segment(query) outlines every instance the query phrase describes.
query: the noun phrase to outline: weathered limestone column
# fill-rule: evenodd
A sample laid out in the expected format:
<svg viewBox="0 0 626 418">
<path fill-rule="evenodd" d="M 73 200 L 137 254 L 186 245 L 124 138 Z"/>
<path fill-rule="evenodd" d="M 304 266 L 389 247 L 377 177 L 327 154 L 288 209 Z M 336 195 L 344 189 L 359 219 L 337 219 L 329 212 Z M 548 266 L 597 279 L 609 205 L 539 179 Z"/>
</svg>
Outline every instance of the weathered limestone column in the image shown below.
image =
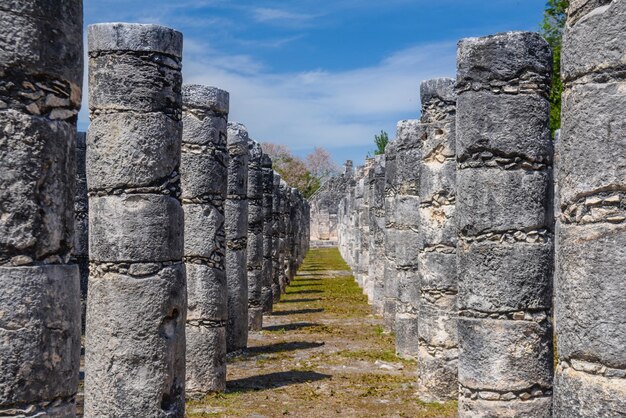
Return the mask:
<svg viewBox="0 0 626 418">
<path fill-rule="evenodd" d="M 280 185 L 282 180 L 280 175 L 274 171 L 273 174 L 273 194 L 272 217 L 272 262 L 273 268 L 272 285 L 273 303 L 278 303 L 281 297 L 280 274 L 281 267 L 280 246 L 280 229 L 279 227 L 281 214 L 280 210 L 281 202 Z"/>
<path fill-rule="evenodd" d="M 74 204 L 74 240 L 72 254 L 72 261 L 78 264 L 80 280 L 81 300 L 81 323 L 82 333 L 84 333 L 85 327 L 88 286 L 89 266 L 88 237 L 88 216 L 89 212 L 87 183 L 86 174 L 86 133 L 78 132 L 76 139 L 76 175 L 75 182 L 76 186 Z"/>
<path fill-rule="evenodd" d="M 383 305 L 385 282 L 384 284 L 385 258 L 384 251 L 385 229 L 385 155 L 377 155 L 374 159 L 374 164 L 372 168 L 372 175 L 369 188 L 370 194 L 369 225 L 370 224 L 369 256 L 370 260 L 368 271 L 368 275 L 371 283 L 371 302 L 375 313 L 383 314 Z"/>
<path fill-rule="evenodd" d="M 368 274 L 370 261 L 369 254 L 370 226 L 369 212 L 370 200 L 370 194 L 369 185 L 370 179 L 373 175 L 372 168 L 374 161 L 372 158 L 366 160 L 363 170 L 363 176 L 359 181 L 359 186 L 361 198 L 359 208 L 359 248 L 356 250 L 359 254 L 359 264 L 357 270 L 357 281 L 365 293 L 368 297 L 368 302 L 371 303 L 370 282 Z"/>
<path fill-rule="evenodd" d="M 422 138 L 422 157 L 420 165 L 420 247 L 418 261 L 420 276 L 419 322 L 418 385 L 418 397 L 426 402 L 439 402 L 456 399 L 458 395 L 457 369 L 458 365 L 457 320 L 456 228 L 455 220 L 456 186 L 455 134 L 456 100 L 454 89 L 455 80 L 446 78 L 427 81 L 421 84 L 421 94 L 422 112 L 421 123 L 425 132 Z"/>
<path fill-rule="evenodd" d="M 395 236 L 398 299 L 396 306 L 395 326 L 396 334 L 396 352 L 403 357 L 418 358 L 418 305 L 420 297 L 420 279 L 418 269 L 418 254 L 420 246 L 419 227 L 420 229 L 419 209 L 420 205 L 419 196 L 422 143 L 421 139 L 424 129 L 417 119 L 398 122 L 397 134 L 396 163 L 398 190 L 396 198 L 395 215 L 397 229 Z"/>
<path fill-rule="evenodd" d="M 261 302 L 263 313 L 271 313 L 273 305 L 273 292 L 272 288 L 274 269 L 272 258 L 273 240 L 272 230 L 273 228 L 273 187 L 274 173 L 272 167 L 272 161 L 269 155 L 263 154 L 261 162 L 263 187 L 263 254 L 262 277 Z"/>
<path fill-rule="evenodd" d="M 185 85 L 182 90 L 183 102 L 183 126 L 181 172 L 182 199 L 185 222 L 184 257 L 187 276 L 188 300 L 188 311 L 186 325 L 186 389 L 188 396 L 200 396 L 213 392 L 225 390 L 226 378 L 226 323 L 228 316 L 225 265 L 225 246 L 224 209 L 227 185 L 227 123 L 229 108 L 229 93 L 216 88 L 199 85 Z"/>
<path fill-rule="evenodd" d="M 247 182 L 248 178 L 248 132 L 242 124 L 236 123 L 228 123 L 228 152 L 229 156 L 227 196 L 225 210 L 226 258 L 226 272 L 228 295 L 227 352 L 232 352 L 247 347 L 248 329 L 248 295 L 247 272 L 247 242 L 248 220 Z"/>
<path fill-rule="evenodd" d="M 90 268 L 85 359 L 85 417 L 162 416 L 182 417 L 184 413 L 185 383 L 185 326 L 187 306 L 186 276 L 183 261 L 183 213 L 180 201 L 179 167 L 182 131 L 181 114 L 181 74 L 182 34 L 171 29 L 155 25 L 110 23 L 90 26 L 88 32 L 90 67 L 90 106 L 91 122 L 87 141 L 87 174 L 90 206 L 89 225 Z"/>
<path fill-rule="evenodd" d="M 263 319 L 262 294 L 263 282 L 263 225 L 264 219 L 263 196 L 263 187 L 262 152 L 261 145 L 257 142 L 250 140 L 248 146 L 249 154 L 247 198 L 248 202 L 247 274 L 248 286 L 248 329 L 257 331 L 262 329 Z"/>
<path fill-rule="evenodd" d="M 287 238 L 288 204 L 288 198 L 289 186 L 282 178 L 279 187 L 279 193 L 280 197 L 279 202 L 279 217 L 278 222 L 279 244 L 279 275 L 280 295 L 284 294 L 288 284 L 287 269 L 288 255 Z"/>
<path fill-rule="evenodd" d="M 457 207 L 459 290 L 458 298 L 459 378 L 459 417 L 551 417 L 553 355 L 551 320 L 551 296 L 553 261 L 552 200 L 552 146 L 549 128 L 549 94 L 552 58 L 548 44 L 536 33 L 512 32 L 486 37 L 461 40 L 458 47 L 457 100 Z"/>
<path fill-rule="evenodd" d="M 43 0 L 33 0 L 26 2 L 2 2 L 0 8 L 0 127 L 0 336 L 0 416 L 55 416 L 72 417 L 76 415 L 74 398 L 77 392 L 80 349 L 80 291 L 78 266 L 69 262 L 73 238 L 76 115 L 80 107 L 83 69 L 82 48 L 82 0 L 68 0 L 60 3 Z"/>
<path fill-rule="evenodd" d="M 626 206 L 626 36 L 626 0 L 570 2 L 562 54 L 564 90 L 559 155 L 558 179 L 561 212 L 557 229 L 557 260 L 555 316 L 558 357 L 554 397 L 554 416 L 560 418 L 593 417 L 602 418 L 626 416 Z"/>
<path fill-rule="evenodd" d="M 395 237 L 396 227 L 395 211 L 397 188 L 396 141 L 392 141 L 387 146 L 385 150 L 385 186 L 384 190 L 385 196 L 384 210 L 385 216 L 384 247 L 384 272 L 383 276 L 384 284 L 383 313 L 383 324 L 385 331 L 390 332 L 395 331 L 395 322 L 396 308 L 398 293 L 397 278 L 396 249 L 397 241 Z"/>
</svg>

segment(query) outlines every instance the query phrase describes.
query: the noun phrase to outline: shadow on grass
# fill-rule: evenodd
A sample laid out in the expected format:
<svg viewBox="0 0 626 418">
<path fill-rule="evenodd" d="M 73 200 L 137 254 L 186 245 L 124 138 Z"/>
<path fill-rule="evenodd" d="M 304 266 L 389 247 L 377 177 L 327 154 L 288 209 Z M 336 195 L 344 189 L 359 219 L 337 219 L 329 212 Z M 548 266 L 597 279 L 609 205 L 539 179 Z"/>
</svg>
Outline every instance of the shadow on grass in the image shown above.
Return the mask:
<svg viewBox="0 0 626 418">
<path fill-rule="evenodd" d="M 240 393 L 265 390 L 297 384 L 312 382 L 331 378 L 331 375 L 324 374 L 311 371 L 301 371 L 293 370 L 291 371 L 270 373 L 265 375 L 255 376 L 239 379 L 227 382 L 227 392 L 234 393 Z"/>
<path fill-rule="evenodd" d="M 304 298 L 302 299 L 281 300 L 280 302 L 281 304 L 286 303 L 299 303 L 316 302 L 322 300 L 321 298 Z"/>
<path fill-rule="evenodd" d="M 301 290 L 294 291 L 292 292 L 288 291 L 285 293 L 291 295 L 298 294 L 316 294 L 323 293 L 323 291 L 321 290 L 316 290 L 312 289 L 310 290 Z"/>
<path fill-rule="evenodd" d="M 264 326 L 263 331 L 290 331 L 319 326 L 322 324 L 307 322 L 298 322 L 296 323 L 284 324 L 280 325 L 276 325 L 265 327 Z"/>
<path fill-rule="evenodd" d="M 295 282 L 289 286 L 290 288 L 299 287 L 300 287 L 319 286 L 323 284 L 319 283 L 303 283 L 303 281 L 299 281 Z"/>
<path fill-rule="evenodd" d="M 284 316 L 300 314 L 306 314 L 319 313 L 324 311 L 324 309 L 322 308 L 319 308 L 315 309 L 300 309 L 292 310 L 280 311 L 276 311 L 272 312 L 273 317 L 274 316 Z"/>
<path fill-rule="evenodd" d="M 267 354 L 284 352 L 291 351 L 310 349 L 320 347 L 326 344 L 323 342 L 314 342 L 296 341 L 291 342 L 284 342 L 267 345 L 266 346 L 250 347 L 245 350 L 246 354 L 251 356 L 263 354 Z"/>
</svg>

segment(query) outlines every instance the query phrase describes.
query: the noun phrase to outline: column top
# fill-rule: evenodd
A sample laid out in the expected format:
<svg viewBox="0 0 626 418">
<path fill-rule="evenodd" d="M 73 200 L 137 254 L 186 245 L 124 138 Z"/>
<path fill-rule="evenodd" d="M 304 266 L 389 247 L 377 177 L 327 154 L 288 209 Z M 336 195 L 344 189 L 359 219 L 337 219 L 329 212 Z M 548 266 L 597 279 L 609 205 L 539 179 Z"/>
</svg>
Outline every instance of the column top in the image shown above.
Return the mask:
<svg viewBox="0 0 626 418">
<path fill-rule="evenodd" d="M 182 60 L 183 44 L 183 34 L 171 28 L 153 24 L 142 24 L 114 22 L 116 23 L 105 23 L 90 25 L 88 28 L 88 52 L 118 51 L 156 52 L 176 57 Z"/>
<path fill-rule="evenodd" d="M 183 106 L 194 107 L 215 111 L 221 113 L 229 114 L 229 92 L 215 87 L 203 85 L 194 84 L 192 85 L 183 85 L 182 90 Z"/>
<path fill-rule="evenodd" d="M 521 73 L 528 72 L 540 74 L 550 74 L 552 66 L 552 53 L 549 45 L 545 39 L 535 32 L 505 32 L 484 37 L 463 39 L 459 41 L 457 53 L 457 83 L 461 85 L 473 82 L 506 81 L 520 79 Z"/>
<path fill-rule="evenodd" d="M 437 98 L 443 101 L 450 102 L 456 102 L 455 83 L 455 79 L 449 78 L 436 78 L 434 79 L 423 81 L 420 86 L 420 91 L 421 103 L 423 105 Z"/>
</svg>

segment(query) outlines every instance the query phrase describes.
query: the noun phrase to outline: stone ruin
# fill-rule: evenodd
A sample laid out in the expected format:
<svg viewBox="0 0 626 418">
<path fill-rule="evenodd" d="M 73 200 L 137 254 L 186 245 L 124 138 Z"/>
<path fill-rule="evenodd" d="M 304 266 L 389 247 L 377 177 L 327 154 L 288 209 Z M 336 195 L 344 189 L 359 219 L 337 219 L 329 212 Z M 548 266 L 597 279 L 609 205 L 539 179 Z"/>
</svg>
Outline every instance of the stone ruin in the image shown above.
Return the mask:
<svg viewBox="0 0 626 418">
<path fill-rule="evenodd" d="M 421 118 L 399 122 L 396 140 L 381 154 L 331 180 L 308 202 L 273 170 L 272 162 L 240 123 L 228 124 L 229 94 L 215 87 L 182 84 L 183 34 L 162 26 L 118 23 L 93 25 L 88 30 L 90 128 L 87 135 L 75 132 L 82 87 L 82 0 L 36 0 L 0 6 L 0 21 L 11 22 L 11 31 L 0 31 L 0 115 L 4 128 L 0 135 L 0 285 L 0 416 L 76 416 L 82 324 L 85 330 L 85 417 L 184 416 L 185 399 L 225 390 L 227 352 L 246 348 L 248 330 L 258 330 L 295 275 L 312 240 L 335 241 L 387 331 L 395 333 L 398 354 L 418 360 L 416 386 L 422 402 L 458 401 L 460 417 L 626 417 L 626 311 L 624 286 L 626 231 L 626 77 L 626 1 L 571 1 L 563 44 L 563 126 L 558 141 L 552 141 L 548 127 L 552 56 L 547 43 L 535 33 L 513 32 L 462 40 L 458 45 L 457 79 L 435 79 L 421 83 Z"/>
<path fill-rule="evenodd" d="M 421 119 L 399 122 L 396 140 L 388 145 L 383 158 L 369 159 L 355 171 L 352 186 L 340 198 L 338 210 L 338 246 L 376 313 L 382 313 L 385 329 L 395 334 L 397 354 L 418 360 L 417 394 L 424 403 L 458 399 L 459 417 L 626 417 L 626 306 L 624 302 L 626 215 L 626 141 L 623 112 L 626 107 L 624 68 L 626 53 L 626 1 L 616 0 L 604 2 L 571 2 L 563 44 L 563 96 L 562 127 L 558 140 L 553 141 L 549 129 L 549 97 L 552 73 L 552 54 L 546 41 L 535 33 L 513 32 L 459 41 L 456 79 L 433 79 L 421 85 Z M 376 177 L 384 169 L 383 192 Z M 379 226 L 384 225 L 381 258 Z M 313 207 L 312 219 L 320 216 Z"/>
<path fill-rule="evenodd" d="M 0 416 L 76 416 L 81 346 L 81 317 L 85 318 L 85 379 L 84 414 L 88 417 L 155 416 L 184 417 L 185 399 L 225 390 L 227 350 L 246 348 L 248 327 L 260 329 L 262 311 L 269 312 L 300 265 L 308 248 L 309 206 L 301 194 L 283 183 L 275 184 L 272 163 L 258 144 L 249 140 L 243 124 L 228 125 L 229 93 L 213 87 L 182 84 L 182 34 L 163 26 L 118 23 L 93 25 L 88 28 L 90 125 L 87 135 L 75 132 L 82 84 L 82 0 L 55 2 L 37 0 L 20 6 L 0 7 L 0 20 L 14 22 L 16 30 L 0 33 L 0 115 L 5 127 L 0 135 L 0 158 L 5 169 L 0 177 L 0 278 L 4 291 L 0 297 Z M 274 230 L 280 237 L 281 246 L 274 245 Z M 285 283 L 273 292 L 273 281 Z M 273 265 L 274 254 L 281 265 Z"/>
<path fill-rule="evenodd" d="M 353 162 L 349 160 L 345 163 L 343 172 L 339 175 L 328 179 L 320 187 L 308 200 L 311 207 L 311 220 L 310 225 L 312 241 L 328 241 L 332 244 L 338 240 L 338 219 L 339 205 L 346 190 L 354 186 L 354 175 Z"/>
</svg>

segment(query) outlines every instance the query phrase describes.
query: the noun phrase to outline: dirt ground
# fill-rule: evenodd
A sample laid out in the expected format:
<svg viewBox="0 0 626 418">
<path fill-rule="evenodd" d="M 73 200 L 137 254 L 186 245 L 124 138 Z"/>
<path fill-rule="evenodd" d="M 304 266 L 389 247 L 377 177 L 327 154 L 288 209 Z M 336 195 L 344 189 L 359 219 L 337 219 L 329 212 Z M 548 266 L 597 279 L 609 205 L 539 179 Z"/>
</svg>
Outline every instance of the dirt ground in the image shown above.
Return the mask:
<svg viewBox="0 0 626 418">
<path fill-rule="evenodd" d="M 456 403 L 427 404 L 417 401 L 415 384 L 417 364 L 413 361 L 398 358 L 395 354 L 393 336 L 383 333 L 381 318 L 373 315 L 365 297 L 335 248 L 311 249 L 304 264 L 279 304 L 275 305 L 273 314 L 265 317 L 263 331 L 250 333 L 249 349 L 230 357 L 228 364 L 228 388 L 226 394 L 210 395 L 199 401 L 190 401 L 187 405 L 187 417 L 304 417 L 451 417 L 456 417 Z"/>
</svg>

